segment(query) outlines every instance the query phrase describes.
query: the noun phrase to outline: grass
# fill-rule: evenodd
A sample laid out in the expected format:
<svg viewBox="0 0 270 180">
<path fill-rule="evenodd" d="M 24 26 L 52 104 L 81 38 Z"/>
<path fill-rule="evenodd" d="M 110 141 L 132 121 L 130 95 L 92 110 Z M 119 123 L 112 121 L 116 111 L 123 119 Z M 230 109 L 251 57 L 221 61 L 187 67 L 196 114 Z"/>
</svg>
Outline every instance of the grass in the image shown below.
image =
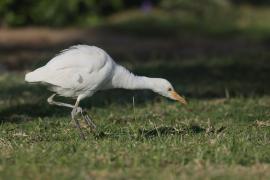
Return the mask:
<svg viewBox="0 0 270 180">
<path fill-rule="evenodd" d="M 137 73 L 154 76 L 161 74 L 172 81 L 176 88 L 188 96 L 189 104 L 186 109 L 177 103 L 167 100 L 147 91 L 125 91 L 119 90 L 97 93 L 93 98 L 83 101 L 82 106 L 86 108 L 98 126 L 97 134 L 93 134 L 84 126 L 84 131 L 88 139 L 84 141 L 80 139 L 78 133 L 70 119 L 70 110 L 47 105 L 46 98 L 51 94 L 41 86 L 28 85 L 23 82 L 23 74 L 15 72 L 1 75 L 0 82 L 0 114 L 2 122 L 0 126 L 0 179 L 128 179 L 218 179 L 268 179 L 270 175 L 270 131 L 269 127 L 270 113 L 270 106 L 269 87 L 265 83 L 269 74 L 269 67 L 265 60 L 255 61 L 248 59 L 244 61 L 230 58 L 205 60 L 193 58 L 169 62 L 161 59 L 149 61 L 142 66 L 136 63 L 129 67 Z M 136 100 L 133 106 L 132 97 Z M 227 99 L 225 93 L 227 87 Z"/>
<path fill-rule="evenodd" d="M 70 110 L 48 105 L 46 100 L 51 94 L 43 86 L 24 84 L 22 68 L 33 69 L 45 63 L 58 46 L 43 50 L 29 49 L 30 55 L 41 54 L 38 62 L 34 62 L 35 56 L 20 57 L 20 53 L 15 57 L 9 55 L 21 49 L 14 47 L 0 54 L 2 63 L 9 67 L 4 61 L 14 58 L 21 61 L 17 62 L 12 61 L 10 67 L 15 66 L 17 71 L 0 73 L 0 179 L 270 179 L 270 90 L 269 79 L 270 75 L 269 31 L 269 11 L 242 7 L 239 17 L 225 28 L 221 20 L 217 29 L 196 30 L 199 25 L 195 22 L 190 26 L 189 22 L 181 22 L 185 19 L 171 19 L 165 12 L 155 11 L 150 16 L 136 12 L 131 15 L 121 14 L 116 17 L 112 17 L 110 27 L 118 31 L 119 42 L 114 40 L 104 43 L 111 55 L 134 72 L 138 74 L 155 77 L 163 77 L 171 81 L 175 88 L 187 97 L 189 104 L 186 108 L 177 103 L 173 102 L 147 91 L 136 91 L 114 90 L 99 93 L 81 103 L 95 121 L 98 128 L 94 135 L 82 122 L 83 130 L 87 136 L 87 141 L 81 140 L 78 133 L 70 119 Z M 156 39 L 156 43 L 162 45 L 164 34 L 172 44 L 170 47 L 147 44 L 149 36 Z M 135 34 L 135 37 L 119 36 L 119 32 Z M 119 43 L 122 50 L 118 52 L 112 47 Z M 63 101 L 74 103 L 73 100 L 58 98 Z M 110 35 L 101 36 L 101 41 Z M 140 46 L 127 46 L 138 43 Z M 128 40 L 128 44 L 120 44 Z"/>
<path fill-rule="evenodd" d="M 263 40 L 270 37 L 270 29 L 268 21 L 270 16 L 269 7 L 262 7 L 246 6 L 245 5 L 232 7 L 222 8 L 204 18 L 200 16 L 194 16 L 194 12 L 190 11 L 184 11 L 180 9 L 175 12 L 165 11 L 162 9 L 154 9 L 148 13 L 144 13 L 138 10 L 131 10 L 118 13 L 108 18 L 106 22 L 103 26 L 121 33 L 126 33 L 139 36 L 150 37 L 172 37 L 180 40 L 187 39 L 198 39 L 202 38 L 215 39 L 240 38 L 250 40 Z"/>
</svg>

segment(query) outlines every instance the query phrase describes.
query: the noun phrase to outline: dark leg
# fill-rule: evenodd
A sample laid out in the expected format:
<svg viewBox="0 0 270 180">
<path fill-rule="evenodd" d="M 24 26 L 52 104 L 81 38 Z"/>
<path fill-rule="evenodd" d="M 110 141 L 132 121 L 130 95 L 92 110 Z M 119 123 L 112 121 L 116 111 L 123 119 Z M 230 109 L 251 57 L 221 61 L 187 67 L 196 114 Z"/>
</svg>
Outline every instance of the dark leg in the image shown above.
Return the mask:
<svg viewBox="0 0 270 180">
<path fill-rule="evenodd" d="M 77 114 L 82 112 L 82 109 L 79 107 L 78 106 L 80 101 L 80 97 L 78 97 L 76 102 L 75 105 L 67 104 L 68 103 L 57 102 L 53 100 L 53 99 L 56 94 L 54 94 L 47 99 L 47 100 L 49 104 L 54 105 L 67 107 L 72 108 L 71 116 L 73 121 L 74 119 L 77 128 L 79 131 L 80 135 L 82 139 L 85 139 L 85 137 L 82 131 L 81 127 L 77 118 L 76 117 Z M 85 119 L 84 115 L 83 118 Z"/>
<path fill-rule="evenodd" d="M 83 117 L 87 125 L 94 131 L 96 130 L 96 126 L 89 115 L 88 115 L 86 111 L 82 111 L 81 114 Z"/>
<path fill-rule="evenodd" d="M 83 133 L 79 122 L 77 118 L 75 117 L 78 113 L 77 108 L 74 107 L 71 113 L 72 120 L 74 120 L 77 128 L 79 131 L 80 136 L 84 141 L 86 139 Z"/>
</svg>

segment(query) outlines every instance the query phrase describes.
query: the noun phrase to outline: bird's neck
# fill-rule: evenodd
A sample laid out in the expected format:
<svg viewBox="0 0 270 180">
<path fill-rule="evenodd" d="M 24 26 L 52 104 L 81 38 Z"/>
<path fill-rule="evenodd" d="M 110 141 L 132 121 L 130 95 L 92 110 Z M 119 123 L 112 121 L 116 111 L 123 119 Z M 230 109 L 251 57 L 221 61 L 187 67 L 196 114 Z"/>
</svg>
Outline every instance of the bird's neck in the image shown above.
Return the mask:
<svg viewBox="0 0 270 180">
<path fill-rule="evenodd" d="M 152 90 L 154 85 L 153 82 L 155 78 L 150 78 L 143 76 L 137 76 L 132 73 L 125 68 L 121 66 L 116 66 L 112 80 L 112 88 L 116 88 L 133 89 L 150 89 Z"/>
</svg>

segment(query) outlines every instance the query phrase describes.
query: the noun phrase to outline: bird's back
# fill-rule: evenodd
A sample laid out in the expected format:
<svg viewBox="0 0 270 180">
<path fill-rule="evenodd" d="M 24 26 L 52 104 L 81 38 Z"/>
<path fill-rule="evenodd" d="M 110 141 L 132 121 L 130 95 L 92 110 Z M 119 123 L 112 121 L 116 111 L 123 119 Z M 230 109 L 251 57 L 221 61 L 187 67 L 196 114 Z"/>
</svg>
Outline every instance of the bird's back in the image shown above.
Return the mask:
<svg viewBox="0 0 270 180">
<path fill-rule="evenodd" d="M 108 58 L 108 54 L 103 50 L 95 46 L 80 45 L 76 45 L 62 51 L 46 64 L 46 67 L 57 69 L 61 68 L 60 69 L 72 67 L 87 67 L 91 72 L 91 69 L 100 69 L 108 60 L 112 59 Z"/>
<path fill-rule="evenodd" d="M 82 91 L 93 91 L 102 83 L 109 77 L 115 63 L 105 51 L 97 47 L 93 46 L 81 45 L 76 45 L 78 46 L 73 46 L 61 52 L 52 59 L 44 66 L 39 68 L 34 71 L 27 74 L 25 80 L 29 82 L 40 82 L 59 87 L 60 88 L 73 91 L 79 93 Z"/>
</svg>

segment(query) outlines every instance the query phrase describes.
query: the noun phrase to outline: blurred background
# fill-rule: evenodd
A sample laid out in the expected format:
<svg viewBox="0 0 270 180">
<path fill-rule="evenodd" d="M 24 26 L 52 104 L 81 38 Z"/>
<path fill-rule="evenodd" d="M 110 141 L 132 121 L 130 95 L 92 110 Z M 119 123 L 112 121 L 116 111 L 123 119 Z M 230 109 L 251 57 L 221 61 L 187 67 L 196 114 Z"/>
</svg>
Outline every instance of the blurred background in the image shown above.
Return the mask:
<svg viewBox="0 0 270 180">
<path fill-rule="evenodd" d="M 44 64 L 61 50 L 76 44 L 96 45 L 104 49 L 118 62 L 136 73 L 143 75 L 167 78 L 188 98 L 214 98 L 238 96 L 248 97 L 270 95 L 270 63 L 270 0 L 139 0 L 135 1 L 123 0 L 38 0 L 0 0 L 0 73 L 1 93 L 3 97 L 16 95 L 23 96 L 23 92 L 30 89 L 23 84 L 24 73 Z M 13 81 L 17 83 L 16 87 L 9 85 Z M 20 84 L 21 90 L 17 90 Z"/>
</svg>

